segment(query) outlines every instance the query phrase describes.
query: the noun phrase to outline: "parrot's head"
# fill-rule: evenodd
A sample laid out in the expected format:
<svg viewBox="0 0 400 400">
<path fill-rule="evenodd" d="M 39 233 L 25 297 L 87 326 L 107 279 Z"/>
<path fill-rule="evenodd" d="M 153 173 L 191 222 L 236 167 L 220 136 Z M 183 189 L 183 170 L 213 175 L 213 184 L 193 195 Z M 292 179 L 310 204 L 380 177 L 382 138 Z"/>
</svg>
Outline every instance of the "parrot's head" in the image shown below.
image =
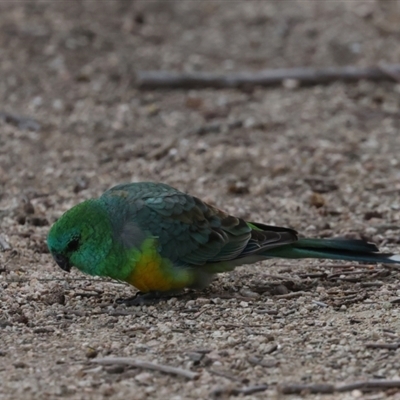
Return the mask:
<svg viewBox="0 0 400 400">
<path fill-rule="evenodd" d="M 112 232 L 110 219 L 104 207 L 96 200 L 88 200 L 75 206 L 62 215 L 54 224 L 51 228 L 47 240 L 47 245 L 56 263 L 65 271 L 69 272 L 72 266 L 76 267 L 81 271 L 93 275 L 97 275 L 101 274 L 100 268 L 104 263 L 112 245 Z"/>
</svg>

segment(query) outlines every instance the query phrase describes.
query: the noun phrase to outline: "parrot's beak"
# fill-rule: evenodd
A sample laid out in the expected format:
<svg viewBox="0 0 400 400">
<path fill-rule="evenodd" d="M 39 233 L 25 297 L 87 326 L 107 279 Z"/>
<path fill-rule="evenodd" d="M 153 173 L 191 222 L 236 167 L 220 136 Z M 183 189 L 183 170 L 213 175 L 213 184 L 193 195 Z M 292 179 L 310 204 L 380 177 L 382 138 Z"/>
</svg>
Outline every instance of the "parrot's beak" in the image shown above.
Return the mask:
<svg viewBox="0 0 400 400">
<path fill-rule="evenodd" d="M 61 269 L 67 272 L 70 272 L 71 266 L 69 262 L 68 258 L 61 254 L 53 254 L 54 259 L 58 265 Z"/>
</svg>

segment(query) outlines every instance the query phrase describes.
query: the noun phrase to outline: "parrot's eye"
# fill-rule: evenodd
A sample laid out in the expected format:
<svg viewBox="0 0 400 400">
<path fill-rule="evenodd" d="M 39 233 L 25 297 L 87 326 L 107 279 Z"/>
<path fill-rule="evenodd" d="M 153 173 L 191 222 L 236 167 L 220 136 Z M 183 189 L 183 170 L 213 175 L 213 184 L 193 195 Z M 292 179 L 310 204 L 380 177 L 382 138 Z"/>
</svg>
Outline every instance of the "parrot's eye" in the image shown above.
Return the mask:
<svg viewBox="0 0 400 400">
<path fill-rule="evenodd" d="M 68 242 L 67 248 L 67 252 L 74 252 L 78 250 L 80 246 L 80 237 L 73 237 L 69 243 Z"/>
</svg>

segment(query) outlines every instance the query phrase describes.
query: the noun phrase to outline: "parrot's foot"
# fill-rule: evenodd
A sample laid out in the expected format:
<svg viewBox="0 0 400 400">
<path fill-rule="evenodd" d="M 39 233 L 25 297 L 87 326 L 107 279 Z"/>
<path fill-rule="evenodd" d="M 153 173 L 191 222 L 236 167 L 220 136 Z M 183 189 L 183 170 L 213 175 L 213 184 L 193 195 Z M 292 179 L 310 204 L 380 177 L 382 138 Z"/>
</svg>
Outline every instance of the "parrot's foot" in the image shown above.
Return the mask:
<svg viewBox="0 0 400 400">
<path fill-rule="evenodd" d="M 132 306 L 153 305 L 158 303 L 161 301 L 165 301 L 173 297 L 181 295 L 185 292 L 181 291 L 172 291 L 164 292 L 154 291 L 145 293 L 139 292 L 134 296 L 130 298 L 124 299 L 117 299 L 116 302 L 118 304 L 123 304 L 127 306 Z"/>
</svg>

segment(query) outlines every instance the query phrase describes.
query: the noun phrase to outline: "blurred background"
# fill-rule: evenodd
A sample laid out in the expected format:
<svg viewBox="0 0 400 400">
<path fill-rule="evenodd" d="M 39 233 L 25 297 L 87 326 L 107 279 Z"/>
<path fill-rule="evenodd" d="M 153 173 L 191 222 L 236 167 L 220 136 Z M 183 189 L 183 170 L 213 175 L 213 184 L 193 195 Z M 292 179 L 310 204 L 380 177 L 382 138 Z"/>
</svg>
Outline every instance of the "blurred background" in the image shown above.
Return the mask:
<svg viewBox="0 0 400 400">
<path fill-rule="evenodd" d="M 117 183 L 144 180 L 161 181 L 193 194 L 238 216 L 293 228 L 309 236 L 344 236 L 373 240 L 385 250 L 398 248 L 400 228 L 400 173 L 399 168 L 400 84 L 395 81 L 341 83 L 303 87 L 291 84 L 270 88 L 171 90 L 139 91 L 135 79 L 137 70 L 158 70 L 188 72 L 210 72 L 259 71 L 268 68 L 366 66 L 397 62 L 400 58 L 400 6 L 398 1 L 189 1 L 0 1 L 0 233 L 9 246 L 6 252 L 0 252 L 0 275 L 8 279 L 27 279 L 29 283 L 10 286 L 4 281 L 1 303 L 19 315 L 21 306 L 38 321 L 48 307 L 40 299 L 60 287 L 39 280 L 53 277 L 64 279 L 47 252 L 45 240 L 50 224 L 66 210 L 80 201 L 96 196 Z M 240 269 L 210 289 L 215 291 L 242 286 L 266 268 L 256 267 L 243 273 Z M 294 358 L 290 367 L 275 370 L 278 375 L 301 372 Z M 315 266 L 317 262 L 303 261 L 293 273 Z M 278 264 L 272 263 L 268 273 L 283 273 Z M 348 378 L 352 373 L 341 369 L 336 377 Z M 320 378 L 317 364 L 308 367 Z M 374 360 L 382 375 L 386 366 Z M 380 287 L 372 290 L 381 298 Z"/>
</svg>

